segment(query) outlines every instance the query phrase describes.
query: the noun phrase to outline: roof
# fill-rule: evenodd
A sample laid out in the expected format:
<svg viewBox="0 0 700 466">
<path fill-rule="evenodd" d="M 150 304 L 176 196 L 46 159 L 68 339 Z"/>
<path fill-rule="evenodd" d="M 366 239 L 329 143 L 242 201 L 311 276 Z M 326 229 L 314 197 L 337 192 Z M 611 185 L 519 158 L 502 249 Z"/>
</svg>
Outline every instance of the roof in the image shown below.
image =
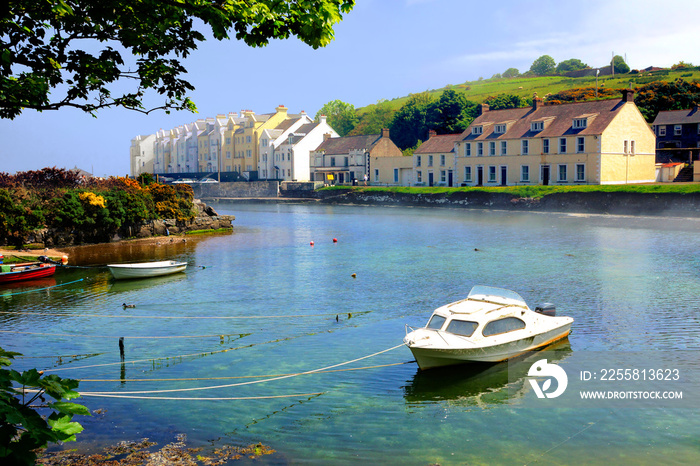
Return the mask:
<svg viewBox="0 0 700 466">
<path fill-rule="evenodd" d="M 454 151 L 454 144 L 463 138 L 462 133 L 457 134 L 435 135 L 431 137 L 417 148 L 414 152 L 414 154 L 438 153 L 448 153 Z"/>
<path fill-rule="evenodd" d="M 286 130 L 290 128 L 294 123 L 298 122 L 300 118 L 297 118 L 293 119 L 286 119 L 281 122 L 277 125 L 275 129 Z"/>
<path fill-rule="evenodd" d="M 679 110 L 663 111 L 659 112 L 652 125 L 684 124 L 691 124 L 700 123 L 700 112 L 697 106 L 691 109 Z"/>
<path fill-rule="evenodd" d="M 536 109 L 532 107 L 487 111 L 475 119 L 469 127 L 462 134 L 463 141 L 479 140 L 510 139 L 533 137 L 552 137 L 568 135 L 597 135 L 602 134 L 626 103 L 618 99 L 608 100 L 592 101 L 555 105 L 546 105 L 540 106 Z M 541 131 L 531 131 L 531 122 L 549 120 L 549 124 Z M 588 118 L 587 127 L 578 129 L 573 129 L 573 119 Z M 505 133 L 494 133 L 496 124 L 509 124 Z M 475 126 L 484 126 L 483 133 L 478 135 L 471 134 L 471 129 Z"/>
<path fill-rule="evenodd" d="M 375 134 L 371 135 L 347 136 L 343 137 L 326 139 L 315 151 L 324 151 L 327 155 L 346 154 L 354 150 L 370 150 L 381 138 L 381 134 Z"/>
</svg>

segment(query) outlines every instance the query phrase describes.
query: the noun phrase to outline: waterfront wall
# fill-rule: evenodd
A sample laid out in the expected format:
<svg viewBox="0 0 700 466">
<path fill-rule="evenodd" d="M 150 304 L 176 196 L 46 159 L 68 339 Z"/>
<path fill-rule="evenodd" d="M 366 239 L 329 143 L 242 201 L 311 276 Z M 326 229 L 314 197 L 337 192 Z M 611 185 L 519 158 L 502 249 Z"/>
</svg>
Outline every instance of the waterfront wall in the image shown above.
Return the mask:
<svg viewBox="0 0 700 466">
<path fill-rule="evenodd" d="M 193 183 L 194 197 L 198 199 L 239 198 L 278 198 L 279 186 L 279 181 L 252 181 L 250 182 L 232 182 L 210 183 Z"/>
<path fill-rule="evenodd" d="M 317 198 L 323 203 L 338 204 L 358 204 L 396 206 L 435 206 L 527 211 L 589 213 L 602 214 L 700 217 L 700 193 L 681 194 L 677 193 L 636 193 L 604 192 L 554 193 L 538 199 L 517 197 L 509 194 L 481 192 L 464 192 L 413 194 L 382 192 L 371 192 L 331 190 L 327 191 L 316 191 Z"/>
</svg>

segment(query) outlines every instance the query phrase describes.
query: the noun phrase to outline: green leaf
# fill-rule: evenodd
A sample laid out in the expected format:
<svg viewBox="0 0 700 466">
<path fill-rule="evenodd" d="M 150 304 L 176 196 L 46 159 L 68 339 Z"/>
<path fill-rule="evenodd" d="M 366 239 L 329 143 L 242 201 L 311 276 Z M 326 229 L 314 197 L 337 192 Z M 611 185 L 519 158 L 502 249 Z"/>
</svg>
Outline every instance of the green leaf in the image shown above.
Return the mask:
<svg viewBox="0 0 700 466">
<path fill-rule="evenodd" d="M 76 415 L 84 415 L 91 416 L 90 412 L 87 407 L 76 403 L 58 402 L 52 402 L 54 403 L 49 403 L 49 407 L 55 410 L 64 414 Z"/>
</svg>

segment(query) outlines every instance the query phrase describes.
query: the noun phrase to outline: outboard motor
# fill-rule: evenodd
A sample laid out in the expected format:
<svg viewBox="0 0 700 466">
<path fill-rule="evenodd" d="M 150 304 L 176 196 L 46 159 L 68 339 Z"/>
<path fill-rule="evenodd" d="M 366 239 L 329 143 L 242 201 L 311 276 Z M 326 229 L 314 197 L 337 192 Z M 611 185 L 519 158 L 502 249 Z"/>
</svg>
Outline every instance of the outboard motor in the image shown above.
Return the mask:
<svg viewBox="0 0 700 466">
<path fill-rule="evenodd" d="M 545 315 L 550 316 L 555 316 L 556 314 L 556 309 L 554 304 L 550 303 L 543 303 L 542 305 L 538 306 L 535 308 L 535 312 Z"/>
</svg>

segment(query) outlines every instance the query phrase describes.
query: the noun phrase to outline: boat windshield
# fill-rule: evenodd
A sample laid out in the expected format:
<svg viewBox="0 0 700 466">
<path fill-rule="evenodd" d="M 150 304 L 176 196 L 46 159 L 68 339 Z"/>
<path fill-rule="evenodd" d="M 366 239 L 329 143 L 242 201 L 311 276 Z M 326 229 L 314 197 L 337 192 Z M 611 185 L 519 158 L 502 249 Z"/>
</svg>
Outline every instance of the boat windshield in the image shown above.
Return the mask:
<svg viewBox="0 0 700 466">
<path fill-rule="evenodd" d="M 525 306 L 527 306 L 525 300 L 516 292 L 500 288 L 484 286 L 474 286 L 468 295 L 468 299 L 478 301 L 484 301 L 501 303 L 506 304 L 515 304 Z"/>
<path fill-rule="evenodd" d="M 446 319 L 445 317 L 436 314 L 431 317 L 431 318 L 425 328 L 437 330 L 441 329 Z"/>
</svg>

